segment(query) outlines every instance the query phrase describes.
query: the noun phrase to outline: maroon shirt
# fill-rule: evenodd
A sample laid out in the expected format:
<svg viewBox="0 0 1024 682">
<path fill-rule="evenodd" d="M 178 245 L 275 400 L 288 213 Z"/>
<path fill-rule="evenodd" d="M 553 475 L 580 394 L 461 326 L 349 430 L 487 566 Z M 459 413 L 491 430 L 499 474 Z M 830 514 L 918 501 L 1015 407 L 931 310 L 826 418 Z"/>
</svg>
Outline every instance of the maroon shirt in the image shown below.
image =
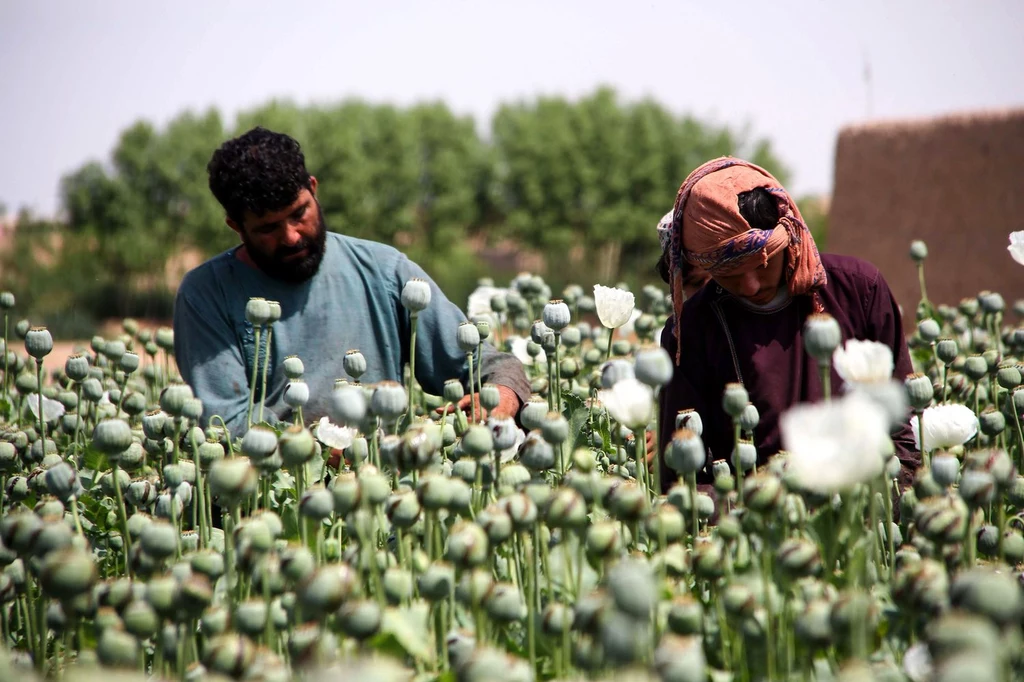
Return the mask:
<svg viewBox="0 0 1024 682">
<path fill-rule="evenodd" d="M 711 484 L 711 462 L 716 459 L 730 460 L 733 447 L 733 424 L 721 405 L 726 383 L 742 382 L 761 417 L 753 435 L 760 465 L 782 448 L 779 420 L 782 413 L 795 404 L 823 400 L 823 389 L 816 361 L 804 351 L 803 325 L 812 309 L 809 295 L 793 297 L 771 310 L 752 310 L 711 280 L 683 305 L 681 325 L 683 330 L 681 361 L 671 382 L 662 389 L 660 400 L 660 442 L 663 447 L 671 440 L 677 411 L 691 407 L 700 414 L 703 424 L 703 441 L 709 453 L 704 470 L 698 473 L 698 483 Z M 825 311 L 836 318 L 844 341 L 851 338 L 883 342 L 893 349 L 894 377 L 902 381 L 913 369 L 902 327 L 901 314 L 889 288 L 878 269 L 862 260 L 846 256 L 822 254 L 821 258 L 827 274 L 827 285 L 819 292 Z M 908 420 L 893 437 L 903 468 L 900 477 L 901 485 L 909 482 L 920 461 Z M 677 345 L 671 317 L 660 339 L 674 361 Z M 665 466 L 662 458 L 662 480 L 667 490 L 679 477 Z M 841 395 L 844 384 L 833 367 L 831 382 L 832 395 Z"/>
</svg>

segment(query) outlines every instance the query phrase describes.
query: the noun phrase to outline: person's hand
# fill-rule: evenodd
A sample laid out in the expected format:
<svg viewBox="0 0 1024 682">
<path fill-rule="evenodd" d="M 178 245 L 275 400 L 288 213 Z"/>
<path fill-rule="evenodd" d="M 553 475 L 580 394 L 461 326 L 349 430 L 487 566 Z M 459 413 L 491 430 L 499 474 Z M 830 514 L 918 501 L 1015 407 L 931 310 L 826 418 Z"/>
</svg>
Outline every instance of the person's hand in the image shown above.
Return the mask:
<svg viewBox="0 0 1024 682">
<path fill-rule="evenodd" d="M 521 406 L 521 402 L 517 394 L 510 388 L 503 386 L 497 386 L 500 398 L 497 406 L 488 414 L 480 404 L 478 393 L 464 396 L 457 405 L 457 409 L 464 411 L 467 415 L 471 415 L 474 405 L 479 420 L 485 419 L 489 416 L 515 418 Z M 435 409 L 438 414 L 444 414 L 445 407 Z"/>
</svg>

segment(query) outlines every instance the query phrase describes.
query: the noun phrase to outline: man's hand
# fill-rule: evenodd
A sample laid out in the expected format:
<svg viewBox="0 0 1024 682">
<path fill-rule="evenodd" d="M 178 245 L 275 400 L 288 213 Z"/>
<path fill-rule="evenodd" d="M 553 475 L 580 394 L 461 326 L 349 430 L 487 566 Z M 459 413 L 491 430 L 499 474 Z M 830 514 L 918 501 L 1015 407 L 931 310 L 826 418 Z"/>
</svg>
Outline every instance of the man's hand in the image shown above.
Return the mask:
<svg viewBox="0 0 1024 682">
<path fill-rule="evenodd" d="M 498 404 L 489 415 L 480 404 L 478 393 L 464 396 L 459 402 L 456 407 L 471 416 L 474 404 L 478 419 L 482 420 L 490 416 L 515 418 L 521 406 L 521 402 L 517 394 L 510 388 L 503 386 L 498 386 L 500 398 Z M 437 408 L 436 412 L 440 414 L 444 412 L 444 408 Z"/>
</svg>

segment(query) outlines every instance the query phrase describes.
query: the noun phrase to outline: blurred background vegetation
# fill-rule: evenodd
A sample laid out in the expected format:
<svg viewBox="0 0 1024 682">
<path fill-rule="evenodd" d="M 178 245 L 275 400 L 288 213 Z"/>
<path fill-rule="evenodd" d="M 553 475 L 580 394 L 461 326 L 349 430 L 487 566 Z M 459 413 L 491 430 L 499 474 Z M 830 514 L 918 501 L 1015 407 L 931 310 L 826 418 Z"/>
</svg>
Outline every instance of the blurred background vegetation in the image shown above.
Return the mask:
<svg viewBox="0 0 1024 682">
<path fill-rule="evenodd" d="M 790 174 L 769 141 L 714 123 L 674 114 L 653 99 L 626 103 L 605 87 L 577 100 L 547 96 L 502 104 L 484 130 L 475 119 L 455 114 L 441 101 L 402 107 L 351 100 L 329 105 L 302 106 L 277 100 L 240 114 L 229 128 L 217 110 L 182 113 L 161 130 L 142 120 L 125 130 L 107 162 L 90 162 L 62 178 L 60 218 L 51 222 L 23 212 L 0 254 L 0 288 L 16 293 L 19 314 L 48 327 L 59 338 L 89 338 L 101 320 L 126 316 L 170 320 L 176 284 L 187 269 L 238 242 L 207 186 L 206 163 L 221 142 L 258 124 L 291 135 L 302 144 L 308 168 L 320 181 L 318 193 L 328 230 L 393 244 L 422 265 L 453 301 L 462 306 L 480 276 L 490 276 L 500 285 L 525 268 L 543 275 L 556 293 L 566 284 L 625 283 L 633 287 L 659 281 L 653 267 L 659 255 L 655 224 L 671 207 L 680 184 L 698 164 L 721 155 L 740 156 L 768 168 L 785 184 Z M 821 249 L 826 247 L 827 205 L 821 197 L 800 197 L 798 201 Z"/>
</svg>

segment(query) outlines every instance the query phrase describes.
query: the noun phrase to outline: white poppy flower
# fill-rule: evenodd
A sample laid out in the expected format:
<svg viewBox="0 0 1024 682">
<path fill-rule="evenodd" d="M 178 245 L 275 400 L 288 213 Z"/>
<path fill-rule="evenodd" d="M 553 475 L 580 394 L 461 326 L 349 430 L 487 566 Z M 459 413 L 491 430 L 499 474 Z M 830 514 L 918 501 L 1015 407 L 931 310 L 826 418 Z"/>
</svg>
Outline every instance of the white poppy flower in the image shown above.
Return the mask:
<svg viewBox="0 0 1024 682">
<path fill-rule="evenodd" d="M 642 314 L 640 310 L 634 308 L 627 322 L 620 327 L 618 331 L 618 336 L 627 338 L 633 334 L 635 330 L 635 322 Z"/>
<path fill-rule="evenodd" d="M 66 410 L 63 404 L 58 401 L 42 396 L 43 415 L 45 422 L 50 422 L 63 416 Z M 29 395 L 28 400 L 28 409 L 37 420 L 39 417 L 39 393 L 34 393 Z"/>
<path fill-rule="evenodd" d="M 788 453 L 787 468 L 798 486 L 821 493 L 834 493 L 880 476 L 884 467 L 884 454 L 889 447 L 889 425 L 887 416 L 882 408 L 861 394 L 851 394 L 827 403 L 804 404 L 793 407 L 782 415 L 780 424 L 783 446 Z"/>
<path fill-rule="evenodd" d="M 351 446 L 357 432 L 355 429 L 348 427 L 342 427 L 332 423 L 327 416 L 323 416 L 318 423 L 316 431 L 316 436 L 319 441 L 330 448 L 343 450 Z"/>
<path fill-rule="evenodd" d="M 616 382 L 612 388 L 598 392 L 598 399 L 604 404 L 612 418 L 624 426 L 634 431 L 644 427 L 650 422 L 654 415 L 654 396 L 652 388 L 634 378 L 627 378 Z"/>
<path fill-rule="evenodd" d="M 1010 233 L 1009 238 L 1010 243 L 1008 247 L 1008 250 L 1013 259 L 1020 264 L 1024 265 L 1024 230 Z"/>
<path fill-rule="evenodd" d="M 946 449 L 962 445 L 977 434 L 979 426 L 978 418 L 969 407 L 958 404 L 942 404 L 926 408 L 921 417 L 924 433 L 924 449 L 928 452 L 938 449 Z M 910 419 L 916 447 L 921 450 L 921 439 L 917 417 Z"/>
<path fill-rule="evenodd" d="M 930 654 L 926 644 L 923 642 L 919 642 L 906 650 L 903 660 L 903 671 L 912 682 L 926 682 L 932 679 L 933 673 L 933 666 Z"/>
<path fill-rule="evenodd" d="M 607 328 L 615 329 L 624 325 L 629 321 L 635 306 L 635 298 L 633 293 L 619 288 L 594 285 L 594 300 L 597 314 L 602 325 Z"/>
<path fill-rule="evenodd" d="M 883 343 L 867 340 L 849 339 L 833 353 L 833 365 L 840 376 L 847 384 L 874 383 L 891 380 L 894 368 L 893 354 L 890 347 Z"/>
</svg>

